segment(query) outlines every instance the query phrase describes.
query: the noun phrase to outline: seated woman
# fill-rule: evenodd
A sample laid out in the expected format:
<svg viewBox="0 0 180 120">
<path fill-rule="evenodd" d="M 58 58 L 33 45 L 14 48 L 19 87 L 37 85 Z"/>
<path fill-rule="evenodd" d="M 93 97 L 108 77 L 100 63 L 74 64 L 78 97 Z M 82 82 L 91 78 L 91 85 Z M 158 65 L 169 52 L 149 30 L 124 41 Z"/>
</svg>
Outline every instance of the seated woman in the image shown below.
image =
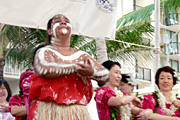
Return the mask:
<svg viewBox="0 0 180 120">
<path fill-rule="evenodd" d="M 158 69 L 155 76 L 155 82 L 159 89 L 158 91 L 153 92 L 153 93 L 148 95 L 144 95 L 144 98 L 142 102 L 142 108 L 145 109 L 149 109 L 153 110 L 154 113 L 158 113 L 157 114 L 153 114 L 149 119 L 156 120 L 178 120 L 180 116 L 180 112 L 179 109 L 180 105 L 180 101 L 178 97 L 177 99 L 176 93 L 175 95 L 172 91 L 172 88 L 176 83 L 178 79 L 175 75 L 175 70 L 168 66 L 165 66 Z M 158 114 L 160 115 L 157 115 Z"/>
<path fill-rule="evenodd" d="M 120 65 L 118 62 L 114 62 L 109 60 L 105 62 L 102 65 L 109 70 L 109 81 L 105 83 L 106 84 L 98 89 L 97 89 L 95 97 L 99 119 L 100 120 L 115 120 L 113 119 L 120 120 L 130 120 L 132 115 L 132 114 L 137 115 L 137 117 L 141 119 L 145 119 L 150 115 L 152 111 L 150 110 L 144 110 L 136 107 L 131 104 L 130 102 L 134 101 L 140 104 L 140 101 L 136 99 L 137 98 L 133 95 L 129 95 L 126 93 L 122 91 L 116 89 L 116 87 L 118 87 L 120 82 L 122 78 L 121 74 Z"/>
<path fill-rule="evenodd" d="M 5 79 L 0 79 L 0 120 L 15 120 L 15 119 L 9 111 L 8 109 L 9 103 L 8 103 L 10 98 L 12 94 L 10 87 L 8 83 Z"/>
<path fill-rule="evenodd" d="M 86 108 L 86 106 L 90 101 L 93 95 L 93 91 L 90 77 L 100 83 L 103 83 L 107 81 L 109 71 L 99 64 L 87 53 L 83 51 L 74 49 L 70 47 L 70 43 L 71 33 L 72 27 L 69 20 L 66 16 L 58 14 L 49 20 L 47 30 L 49 38 L 49 45 L 46 45 L 37 50 L 35 54 L 34 61 L 34 69 L 35 73 L 33 81 L 31 85 L 30 91 L 29 93 L 30 97 L 33 101 L 30 107 L 29 115 L 29 119 L 38 120 L 60 120 L 58 119 L 65 120 L 63 119 L 70 120 L 91 120 L 90 116 Z"/>
</svg>

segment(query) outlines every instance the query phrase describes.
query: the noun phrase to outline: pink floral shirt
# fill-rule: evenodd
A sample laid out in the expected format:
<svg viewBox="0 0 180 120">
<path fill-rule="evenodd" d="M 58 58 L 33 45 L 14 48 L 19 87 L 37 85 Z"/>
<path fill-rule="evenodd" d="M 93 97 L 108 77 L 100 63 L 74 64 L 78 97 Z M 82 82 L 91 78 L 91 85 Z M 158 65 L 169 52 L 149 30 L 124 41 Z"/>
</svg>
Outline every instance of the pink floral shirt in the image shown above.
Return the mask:
<svg viewBox="0 0 180 120">
<path fill-rule="evenodd" d="M 96 92 L 96 94 L 95 99 L 98 113 L 99 119 L 100 120 L 109 120 L 110 114 L 110 106 L 108 106 L 108 101 L 110 97 L 115 97 L 116 95 L 115 91 L 111 88 L 103 86 L 104 87 L 99 88 Z M 128 95 L 126 93 L 122 91 L 124 95 Z M 119 114 L 119 119 L 117 120 L 121 120 L 121 119 Z"/>
<path fill-rule="evenodd" d="M 155 96 L 151 94 L 149 95 L 144 95 L 144 99 L 142 101 L 142 108 L 145 109 L 150 109 L 155 110 L 155 103 L 158 101 L 155 100 Z M 164 115 L 168 115 L 167 114 L 163 112 L 161 107 L 159 105 L 156 110 L 158 114 Z M 171 115 L 174 116 L 180 117 L 180 111 L 178 109 L 175 111 L 175 115 Z M 168 108 L 169 109 L 171 105 L 172 104 L 167 104 L 166 102 L 166 108 Z"/>
<path fill-rule="evenodd" d="M 11 97 L 9 101 L 9 110 L 11 113 L 11 108 L 14 106 L 24 106 L 24 103 L 22 103 L 22 99 L 23 100 L 20 96 L 16 95 L 15 95 Z M 22 120 L 23 118 L 23 116 L 15 116 L 15 120 Z"/>
</svg>

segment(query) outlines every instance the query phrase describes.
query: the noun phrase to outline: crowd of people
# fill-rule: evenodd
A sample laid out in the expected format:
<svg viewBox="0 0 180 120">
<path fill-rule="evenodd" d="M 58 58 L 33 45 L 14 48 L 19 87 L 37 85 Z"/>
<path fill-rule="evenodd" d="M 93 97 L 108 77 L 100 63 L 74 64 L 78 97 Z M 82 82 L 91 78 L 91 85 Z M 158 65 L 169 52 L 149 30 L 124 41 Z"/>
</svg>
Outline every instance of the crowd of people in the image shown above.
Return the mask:
<svg viewBox="0 0 180 120">
<path fill-rule="evenodd" d="M 142 96 L 145 99 L 140 99 L 133 94 L 134 87 L 140 83 L 131 76 L 127 74 L 121 74 L 121 66 L 119 62 L 108 60 L 101 64 L 100 64 L 87 53 L 83 51 L 74 49 L 70 47 L 70 40 L 72 27 L 68 18 L 64 15 L 58 14 L 49 20 L 47 26 L 47 30 L 49 41 L 47 44 L 37 48 L 34 54 L 34 62 L 33 60 L 34 71 L 28 70 L 21 74 L 19 85 L 20 90 L 19 94 L 12 96 L 10 88 L 6 80 L 0 78 L 0 119 L 5 120 L 91 120 L 91 117 L 86 107 L 88 103 L 92 100 L 93 92 L 93 88 L 91 80 L 97 81 L 99 87 L 96 91 L 95 98 L 99 120 L 173 120 L 180 120 L 180 99 L 172 91 L 172 87 L 176 84 L 178 79 L 175 75 L 175 70 L 168 66 L 165 66 L 158 69 L 155 76 L 155 82 L 158 88 L 159 89 L 151 94 Z"/>
</svg>

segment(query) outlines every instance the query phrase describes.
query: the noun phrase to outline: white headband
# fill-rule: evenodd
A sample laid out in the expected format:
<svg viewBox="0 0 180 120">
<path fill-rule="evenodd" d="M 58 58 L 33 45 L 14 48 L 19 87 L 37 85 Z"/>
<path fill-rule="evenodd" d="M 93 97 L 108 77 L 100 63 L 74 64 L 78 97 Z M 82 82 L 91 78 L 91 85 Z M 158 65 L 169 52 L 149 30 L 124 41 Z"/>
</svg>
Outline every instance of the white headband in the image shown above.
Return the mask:
<svg viewBox="0 0 180 120">
<path fill-rule="evenodd" d="M 130 78 L 126 78 L 128 82 L 128 84 L 135 85 L 133 86 L 137 85 L 142 84 L 136 80 L 131 78 L 130 80 Z"/>
</svg>

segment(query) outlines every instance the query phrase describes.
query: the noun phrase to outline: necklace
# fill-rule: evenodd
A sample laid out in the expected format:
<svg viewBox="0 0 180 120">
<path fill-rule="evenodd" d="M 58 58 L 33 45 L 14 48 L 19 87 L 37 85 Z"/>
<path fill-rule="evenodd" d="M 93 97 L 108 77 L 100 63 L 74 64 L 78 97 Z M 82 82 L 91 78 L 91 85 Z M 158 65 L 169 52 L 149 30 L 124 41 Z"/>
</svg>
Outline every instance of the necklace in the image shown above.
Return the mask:
<svg viewBox="0 0 180 120">
<path fill-rule="evenodd" d="M 121 119 L 124 120 L 130 120 L 131 118 L 131 107 L 130 109 L 129 104 L 127 104 L 122 106 L 116 107 L 111 107 L 110 112 L 117 111 L 118 112 L 112 113 L 111 114 L 110 118 L 118 118 L 118 113 L 120 113 Z M 119 90 L 118 91 L 115 87 L 115 90 L 114 90 L 116 94 L 116 97 L 121 97 L 125 95 Z M 117 110 L 117 108 L 119 108 L 118 111 Z"/>
<path fill-rule="evenodd" d="M 168 108 L 166 108 L 166 99 L 163 94 L 159 91 L 160 92 L 155 91 L 153 94 L 158 98 L 156 98 L 158 105 L 157 103 L 155 107 L 155 111 L 154 111 L 155 113 L 158 106 L 159 105 L 162 109 L 162 111 L 168 115 L 174 115 L 176 110 L 178 109 L 171 103 L 175 100 L 176 100 L 176 95 L 172 93 L 174 92 L 171 92 L 170 102 L 171 106 L 168 110 Z"/>
</svg>

